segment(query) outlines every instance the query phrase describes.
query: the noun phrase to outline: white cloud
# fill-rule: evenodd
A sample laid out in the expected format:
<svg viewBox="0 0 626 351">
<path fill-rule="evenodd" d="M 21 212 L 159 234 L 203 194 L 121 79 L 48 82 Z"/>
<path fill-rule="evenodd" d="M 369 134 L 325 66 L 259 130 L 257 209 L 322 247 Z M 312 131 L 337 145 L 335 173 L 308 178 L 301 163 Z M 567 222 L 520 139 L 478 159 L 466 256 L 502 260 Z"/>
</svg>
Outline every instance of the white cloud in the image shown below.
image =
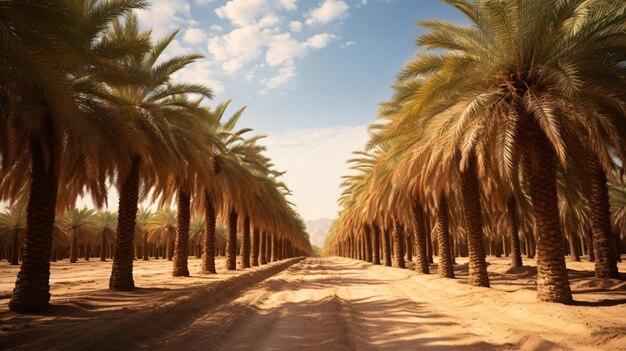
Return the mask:
<svg viewBox="0 0 626 351">
<path fill-rule="evenodd" d="M 202 42 L 206 40 L 206 35 L 204 31 L 200 29 L 196 28 L 190 28 L 186 30 L 185 29 L 184 36 L 185 37 L 183 37 L 185 41 L 191 44 L 197 44 Z"/>
<path fill-rule="evenodd" d="M 196 3 L 200 5 L 203 5 L 211 3 L 214 0 L 195 0 L 195 4 Z"/>
<path fill-rule="evenodd" d="M 261 84 L 267 89 L 275 89 L 284 85 L 292 81 L 296 74 L 295 67 L 291 64 L 281 68 L 276 76 L 268 78 L 261 80 Z"/>
<path fill-rule="evenodd" d="M 337 37 L 336 35 L 327 33 L 323 33 L 321 34 L 317 34 L 308 39 L 306 43 L 310 47 L 316 49 L 320 49 L 326 47 L 329 42 Z"/>
<path fill-rule="evenodd" d="M 263 31 L 259 28 L 255 26 L 245 26 L 236 29 L 222 36 L 217 36 L 209 39 L 208 48 L 211 53 L 216 60 L 222 62 L 222 67 L 226 74 L 230 75 L 236 73 L 237 70 L 247 63 L 261 56 L 263 52 L 262 47 L 263 43 L 267 41 L 266 37 L 271 34 L 267 30 Z"/>
<path fill-rule="evenodd" d="M 326 24 L 336 20 L 340 18 L 346 14 L 349 8 L 349 7 L 344 1 L 338 0 L 325 0 L 319 7 L 313 10 L 309 13 L 309 17 L 306 21 L 306 25 L 312 26 L 318 24 Z"/>
<path fill-rule="evenodd" d="M 290 22 L 290 27 L 291 31 L 295 33 L 299 33 L 302 29 L 303 26 L 301 22 L 297 21 L 294 21 Z"/>
<path fill-rule="evenodd" d="M 214 78 L 216 74 L 213 70 L 213 66 L 211 62 L 207 60 L 200 60 L 173 74 L 174 81 L 178 81 L 188 83 L 202 84 L 212 89 L 215 94 L 220 94 L 225 91 L 225 87 L 221 82 Z"/>
<path fill-rule="evenodd" d="M 217 25 L 212 25 L 209 27 L 211 31 L 218 32 L 222 32 L 223 30 L 223 28 L 221 26 Z"/>
<path fill-rule="evenodd" d="M 262 28 L 271 27 L 276 25 L 280 23 L 280 18 L 274 14 L 268 14 L 259 20 L 258 25 Z"/>
<path fill-rule="evenodd" d="M 351 46 L 356 45 L 356 41 L 349 41 L 345 42 L 345 43 L 341 45 L 341 49 L 343 49 Z"/>
<path fill-rule="evenodd" d="M 307 46 L 292 38 L 290 33 L 284 33 L 272 36 L 265 58 L 267 63 L 271 66 L 277 66 L 286 63 L 293 64 L 293 58 L 300 57 L 306 53 Z"/>
<path fill-rule="evenodd" d="M 269 133 L 264 142 L 268 149 L 267 154 L 276 165 L 277 169 L 287 171 L 282 180 L 292 189 L 294 194 L 291 200 L 297 205 L 299 211 L 305 219 L 309 220 L 321 218 L 334 218 L 339 208 L 336 203 L 340 193 L 339 185 L 341 176 L 348 173 L 345 161 L 351 158 L 352 151 L 362 149 L 368 139 L 367 126 L 338 126 L 326 128 L 304 129 L 281 132 Z"/>
<path fill-rule="evenodd" d="M 235 26 L 241 27 L 253 24 L 264 15 L 268 13 L 268 4 L 267 0 L 230 0 L 223 6 L 214 10 L 218 17 L 227 19 Z"/>
<path fill-rule="evenodd" d="M 285 9 L 289 11 L 293 11 L 297 9 L 296 0 L 279 0 L 279 2 Z"/>
<path fill-rule="evenodd" d="M 258 64 L 259 60 L 263 60 L 270 66 L 279 69 L 275 76 L 261 80 L 262 85 L 267 89 L 272 89 L 292 82 L 296 74 L 296 60 L 304 56 L 311 51 L 326 47 L 330 41 L 338 37 L 330 33 L 322 33 L 314 35 L 303 41 L 294 38 L 291 33 L 300 33 L 304 25 L 299 21 L 288 22 L 290 31 L 284 31 L 282 24 L 282 15 L 287 11 L 294 11 L 297 7 L 295 0 L 230 0 L 215 10 L 216 15 L 228 20 L 233 27 L 231 31 L 227 33 L 208 38 L 208 50 L 216 64 L 220 65 L 224 74 L 229 75 L 241 74 L 246 80 L 251 79 L 249 74 L 244 74 L 247 65 L 253 63 Z M 330 19 L 340 16 L 347 10 L 347 6 L 343 1 L 328 0 L 306 16 L 320 23 L 324 23 Z"/>
<path fill-rule="evenodd" d="M 152 28 L 153 33 L 155 38 L 160 38 L 187 24 L 192 21 L 189 3 L 185 0 L 153 0 L 149 8 L 135 11 L 144 28 Z"/>
</svg>

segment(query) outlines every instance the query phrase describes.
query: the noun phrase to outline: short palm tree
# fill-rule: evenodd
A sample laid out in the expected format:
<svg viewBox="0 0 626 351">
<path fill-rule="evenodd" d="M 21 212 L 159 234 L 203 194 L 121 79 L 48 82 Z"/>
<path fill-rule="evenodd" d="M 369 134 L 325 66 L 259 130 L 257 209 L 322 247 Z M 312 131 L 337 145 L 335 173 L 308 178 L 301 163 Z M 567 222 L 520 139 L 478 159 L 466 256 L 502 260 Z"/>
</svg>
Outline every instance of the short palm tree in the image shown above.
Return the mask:
<svg viewBox="0 0 626 351">
<path fill-rule="evenodd" d="M 155 245 L 165 247 L 165 256 L 168 260 L 172 260 L 174 252 L 174 243 L 176 236 L 176 232 L 177 220 L 176 211 L 170 208 L 162 208 L 155 212 L 148 221 L 146 225 L 146 229 L 148 233 L 148 240 Z"/>
<path fill-rule="evenodd" d="M 115 241 L 115 234 L 117 226 L 117 213 L 113 212 L 103 211 L 96 214 L 94 219 L 96 232 L 99 237 L 100 249 L 100 261 L 106 261 L 106 256 L 107 248 L 111 246 Z"/>
<path fill-rule="evenodd" d="M 86 246 L 88 244 L 94 241 L 95 237 L 96 229 L 95 211 L 91 209 L 83 208 L 81 209 L 74 209 L 65 213 L 60 221 L 60 226 L 69 238 L 70 244 L 70 263 L 75 263 L 78 258 L 78 253 L 80 245 Z M 85 252 L 85 256 L 88 261 L 88 252 Z"/>
<path fill-rule="evenodd" d="M 19 261 L 20 247 L 23 243 L 24 235 L 26 231 L 26 214 L 24 210 L 15 206 L 7 208 L 5 212 L 0 213 L 0 239 L 5 244 L 10 244 L 4 246 L 10 246 L 11 250 L 10 265 L 18 265 Z"/>
</svg>

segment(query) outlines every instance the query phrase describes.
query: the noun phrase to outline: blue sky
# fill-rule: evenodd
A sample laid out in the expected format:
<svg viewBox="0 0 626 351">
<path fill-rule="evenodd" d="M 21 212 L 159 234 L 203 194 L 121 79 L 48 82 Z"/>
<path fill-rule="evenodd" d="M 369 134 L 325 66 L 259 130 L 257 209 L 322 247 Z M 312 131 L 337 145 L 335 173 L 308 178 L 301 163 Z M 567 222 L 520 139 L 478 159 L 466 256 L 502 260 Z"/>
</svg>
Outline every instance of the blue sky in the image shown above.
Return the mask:
<svg viewBox="0 0 626 351">
<path fill-rule="evenodd" d="M 350 156 L 351 151 L 361 149 L 367 139 L 366 125 L 375 120 L 378 103 L 386 100 L 391 94 L 389 87 L 406 60 L 410 59 L 416 51 L 414 40 L 420 32 L 414 25 L 417 21 L 432 18 L 460 20 L 459 15 L 449 6 L 433 0 L 153 0 L 150 8 L 139 12 L 140 22 L 160 37 L 180 27 L 181 32 L 166 53 L 167 56 L 201 52 L 207 57 L 191 66 L 175 78 L 180 80 L 207 84 L 216 91 L 216 102 L 233 99 L 233 107 L 247 105 L 247 110 L 240 123 L 268 136 L 265 143 L 278 169 L 287 170 L 285 180 L 294 192 L 293 201 L 305 219 L 333 218 L 338 209 L 336 203 L 339 192 L 340 176 L 346 172 L 345 162 Z"/>
</svg>

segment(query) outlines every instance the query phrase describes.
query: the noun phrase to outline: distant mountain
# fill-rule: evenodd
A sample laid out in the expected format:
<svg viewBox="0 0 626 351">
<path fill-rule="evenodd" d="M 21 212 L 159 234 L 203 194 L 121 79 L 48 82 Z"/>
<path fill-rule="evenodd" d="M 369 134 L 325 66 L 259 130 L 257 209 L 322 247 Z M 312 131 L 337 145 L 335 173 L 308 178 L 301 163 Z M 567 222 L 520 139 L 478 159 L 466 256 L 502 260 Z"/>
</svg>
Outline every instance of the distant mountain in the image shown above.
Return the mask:
<svg viewBox="0 0 626 351">
<path fill-rule="evenodd" d="M 332 219 L 322 218 L 323 219 L 312 220 L 306 221 L 307 230 L 310 235 L 311 243 L 317 246 L 322 246 L 326 237 L 329 228 L 333 220 Z"/>
</svg>

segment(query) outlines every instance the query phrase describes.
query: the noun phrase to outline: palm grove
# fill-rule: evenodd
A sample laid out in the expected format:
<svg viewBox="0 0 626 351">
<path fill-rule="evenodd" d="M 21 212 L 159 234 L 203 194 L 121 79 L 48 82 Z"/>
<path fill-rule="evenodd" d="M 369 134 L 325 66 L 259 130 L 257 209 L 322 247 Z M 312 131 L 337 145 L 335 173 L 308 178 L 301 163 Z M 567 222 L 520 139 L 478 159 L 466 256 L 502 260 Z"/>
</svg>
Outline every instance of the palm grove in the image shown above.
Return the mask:
<svg viewBox="0 0 626 351">
<path fill-rule="evenodd" d="M 202 59 L 202 55 L 168 56 L 166 50 L 177 32 L 155 41 L 150 31 L 141 30 L 133 11 L 150 5 L 144 0 L 67 1 L 59 0 L 12 0 L 0 2 L 0 200 L 11 204 L 0 217 L 3 256 L 21 265 L 9 307 L 18 312 L 38 311 L 49 305 L 50 261 L 67 257 L 74 263 L 79 257 L 113 258 L 109 287 L 113 290 L 130 290 L 134 288 L 133 259 L 164 256 L 173 260 L 173 276 L 189 276 L 187 259 L 190 254 L 201 256 L 203 273 L 215 273 L 215 253 L 226 254 L 228 269 L 236 269 L 238 249 L 241 268 L 310 253 L 311 247 L 302 220 L 286 199 L 290 191 L 279 179 L 282 173 L 274 170 L 270 159 L 263 155 L 262 136 L 250 136 L 251 129 L 236 127 L 244 108 L 228 116 L 228 102 L 209 108 L 205 102 L 213 97 L 210 87 L 178 81 L 172 77 L 194 61 Z M 114 185 L 119 194 L 119 212 L 113 213 L 74 208 L 77 199 L 88 195 L 99 209 L 107 203 L 108 190 Z M 144 201 L 153 203 L 158 211 L 138 207 Z M 217 224 L 218 218 L 228 226 Z"/>
<path fill-rule="evenodd" d="M 339 218 L 334 223 L 325 246 L 326 254 L 336 254 L 389 265 L 405 267 L 405 253 L 410 261 L 415 254 L 415 270 L 427 275 L 433 254 L 438 254 L 438 275 L 453 278 L 455 256 L 469 256 L 469 285 L 489 287 L 485 255 L 511 254 L 513 266 L 522 266 L 522 253 L 537 258 L 537 299 L 543 301 L 570 303 L 572 298 L 564 256 L 569 254 L 578 261 L 583 253 L 595 261 L 595 275 L 599 278 L 619 278 L 616 262 L 624 250 L 626 199 L 623 161 L 626 157 L 626 4 L 622 1 L 557 0 L 443 0 L 467 17 L 464 24 L 431 19 L 417 25 L 425 31 L 415 42 L 422 48 L 397 76 L 392 100 L 380 104 L 380 122 L 370 126 L 370 140 L 365 150 L 349 161 L 353 172 L 344 179 Z"/>
</svg>

